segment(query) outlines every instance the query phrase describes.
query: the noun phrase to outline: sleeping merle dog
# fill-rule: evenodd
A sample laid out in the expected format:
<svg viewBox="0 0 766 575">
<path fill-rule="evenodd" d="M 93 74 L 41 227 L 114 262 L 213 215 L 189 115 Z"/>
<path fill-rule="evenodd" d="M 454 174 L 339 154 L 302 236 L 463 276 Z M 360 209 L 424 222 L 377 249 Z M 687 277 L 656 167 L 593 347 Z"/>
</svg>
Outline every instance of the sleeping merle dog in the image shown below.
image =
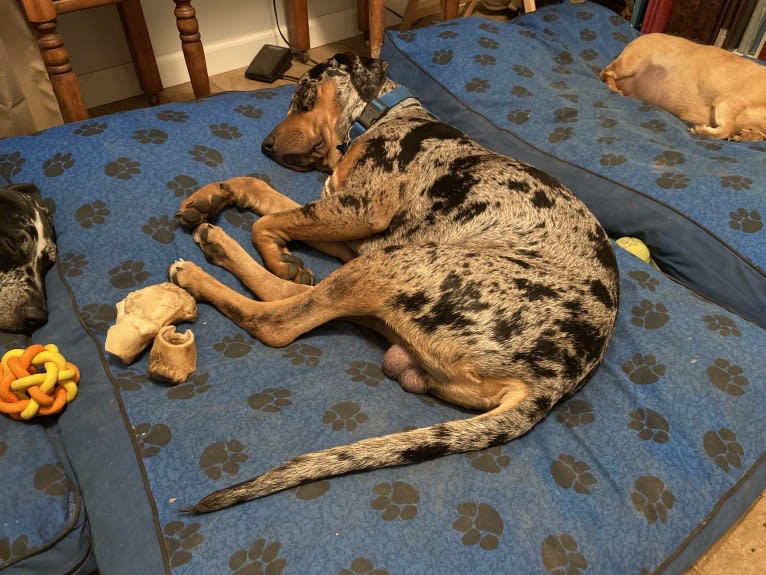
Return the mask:
<svg viewBox="0 0 766 575">
<path fill-rule="evenodd" d="M 30 333 L 46 323 L 48 315 L 44 277 L 55 261 L 56 255 L 55 234 L 49 213 L 37 188 L 32 184 L 18 184 L 0 188 L 0 285 L 0 330 L 17 333 Z"/>
</svg>

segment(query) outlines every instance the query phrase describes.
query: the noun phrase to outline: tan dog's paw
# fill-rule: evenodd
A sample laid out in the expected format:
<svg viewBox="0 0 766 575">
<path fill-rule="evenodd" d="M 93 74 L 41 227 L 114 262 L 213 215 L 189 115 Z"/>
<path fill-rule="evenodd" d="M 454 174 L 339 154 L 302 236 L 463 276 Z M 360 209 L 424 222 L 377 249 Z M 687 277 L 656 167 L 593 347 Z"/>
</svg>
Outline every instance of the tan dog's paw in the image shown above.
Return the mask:
<svg viewBox="0 0 766 575">
<path fill-rule="evenodd" d="M 168 267 L 168 279 L 174 284 L 184 289 L 198 301 L 204 300 L 194 288 L 195 283 L 203 280 L 207 275 L 197 264 L 179 258 Z"/>
<path fill-rule="evenodd" d="M 233 192 L 226 182 L 218 182 L 206 185 L 196 191 L 188 198 L 182 202 L 176 215 L 182 225 L 188 228 L 192 228 L 215 217 L 228 205 L 232 202 Z"/>
</svg>

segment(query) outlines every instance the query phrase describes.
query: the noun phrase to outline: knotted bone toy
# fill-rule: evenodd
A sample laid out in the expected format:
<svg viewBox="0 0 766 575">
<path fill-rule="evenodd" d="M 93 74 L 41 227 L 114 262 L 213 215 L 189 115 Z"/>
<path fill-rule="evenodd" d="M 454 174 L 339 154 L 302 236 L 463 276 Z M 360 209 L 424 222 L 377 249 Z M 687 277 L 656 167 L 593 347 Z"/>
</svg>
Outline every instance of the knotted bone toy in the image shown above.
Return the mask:
<svg viewBox="0 0 766 575">
<path fill-rule="evenodd" d="M 79 369 L 73 364 L 67 361 L 54 344 L 43 345 L 34 344 L 24 349 L 11 349 L 3 355 L 0 365 L 0 413 L 4 413 L 17 420 L 27 420 L 37 415 L 47 415 L 59 412 L 77 396 L 80 374 Z"/>
</svg>

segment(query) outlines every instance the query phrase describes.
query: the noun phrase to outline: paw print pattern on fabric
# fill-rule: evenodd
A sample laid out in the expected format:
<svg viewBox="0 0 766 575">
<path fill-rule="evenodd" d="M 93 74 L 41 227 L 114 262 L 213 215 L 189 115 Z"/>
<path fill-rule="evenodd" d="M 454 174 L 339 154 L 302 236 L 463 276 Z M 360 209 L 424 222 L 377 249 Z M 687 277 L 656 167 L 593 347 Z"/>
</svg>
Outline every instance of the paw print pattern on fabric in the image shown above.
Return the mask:
<svg viewBox="0 0 766 575">
<path fill-rule="evenodd" d="M 511 93 L 518 98 L 528 98 L 533 96 L 532 92 L 529 91 L 526 87 L 522 86 L 515 86 L 511 89 Z"/>
<path fill-rule="evenodd" d="M 683 153 L 675 151 L 665 151 L 654 157 L 654 167 L 667 167 L 679 165 L 685 163 L 686 159 Z"/>
<path fill-rule="evenodd" d="M 753 182 L 751 178 L 737 175 L 730 175 L 721 177 L 721 185 L 725 188 L 730 188 L 736 191 L 747 190 L 751 189 Z"/>
<path fill-rule="evenodd" d="M 533 71 L 527 67 L 522 65 L 516 64 L 512 68 L 515 73 L 522 77 L 527 78 L 532 78 L 534 75 Z"/>
<path fill-rule="evenodd" d="M 397 37 L 401 40 L 407 43 L 409 43 L 414 42 L 417 36 L 415 32 L 411 31 L 404 31 L 406 32 L 401 32 L 397 34 Z"/>
<path fill-rule="evenodd" d="M 639 126 L 649 131 L 656 133 L 662 133 L 666 131 L 668 125 L 663 121 L 654 119 L 643 123 Z M 652 106 L 641 107 L 641 111 L 650 111 L 654 109 Z"/>
<path fill-rule="evenodd" d="M 482 66 L 496 65 L 496 59 L 494 56 L 487 54 L 475 54 L 473 57 L 474 62 Z"/>
<path fill-rule="evenodd" d="M 127 289 L 135 287 L 149 278 L 150 274 L 144 270 L 144 263 L 131 260 L 127 260 L 118 266 L 113 268 L 108 271 L 110 282 L 114 287 L 121 289 Z"/>
<path fill-rule="evenodd" d="M 279 388 L 265 388 L 262 392 L 251 395 L 248 400 L 248 404 L 251 409 L 268 413 L 278 413 L 284 408 L 292 405 L 290 398 L 292 394 L 289 389 Z"/>
<path fill-rule="evenodd" d="M 502 449 L 499 445 L 476 452 L 469 452 L 466 455 L 471 462 L 471 465 L 478 470 L 489 473 L 499 473 L 510 465 L 510 457 L 502 453 Z"/>
<path fill-rule="evenodd" d="M 466 546 L 473 546 L 478 544 L 480 548 L 486 551 L 495 550 L 499 544 L 499 538 L 504 530 L 504 522 L 494 507 L 485 503 L 466 502 L 458 505 L 457 510 L 460 516 L 451 524 L 455 530 L 462 533 L 461 542 Z"/>
<path fill-rule="evenodd" d="M 575 133 L 573 127 L 558 127 L 552 131 L 547 140 L 551 143 L 557 143 L 561 142 L 566 141 L 574 137 Z"/>
<path fill-rule="evenodd" d="M 326 480 L 320 480 L 299 486 L 295 491 L 296 497 L 302 500 L 310 500 L 317 499 L 327 493 L 330 488 L 330 482 Z"/>
<path fill-rule="evenodd" d="M 354 361 L 345 370 L 351 377 L 352 381 L 359 382 L 371 387 L 377 387 L 385 378 L 380 366 L 374 363 L 362 361 Z"/>
<path fill-rule="evenodd" d="M 689 185 L 690 179 L 685 173 L 669 172 L 664 172 L 656 181 L 657 185 L 664 189 L 686 189 Z"/>
<path fill-rule="evenodd" d="M 642 300 L 639 306 L 634 306 L 631 310 L 634 316 L 631 320 L 632 324 L 638 327 L 642 327 L 648 330 L 652 330 L 657 329 L 665 325 L 670 319 L 666 306 L 661 303 L 654 303 L 649 300 Z"/>
<path fill-rule="evenodd" d="M 252 212 L 226 211 L 224 215 L 225 220 L 235 227 L 246 231 L 250 231 L 255 221 L 255 216 Z"/>
<path fill-rule="evenodd" d="M 669 433 L 669 426 L 665 418 L 658 412 L 648 408 L 638 408 L 629 412 L 630 421 L 628 427 L 636 431 L 639 438 L 644 441 L 652 441 L 659 444 L 663 444 L 668 442 L 670 438 Z"/>
<path fill-rule="evenodd" d="M 211 124 L 209 127 L 212 134 L 213 135 L 221 139 L 227 140 L 238 139 L 242 137 L 241 131 L 236 127 L 224 122 L 220 124 Z"/>
<path fill-rule="evenodd" d="M 176 197 L 189 197 L 199 186 L 198 181 L 193 177 L 186 175 L 178 175 L 167 183 L 166 187 L 172 191 Z"/>
<path fill-rule="evenodd" d="M 162 130 L 154 129 L 139 129 L 134 132 L 132 138 L 140 144 L 149 144 L 162 145 L 168 140 L 168 134 Z"/>
<path fill-rule="evenodd" d="M 107 123 L 99 122 L 89 122 L 80 125 L 72 131 L 73 133 L 80 136 L 88 137 L 100 134 L 104 132 L 107 129 L 108 125 Z"/>
<path fill-rule="evenodd" d="M 146 374 L 137 373 L 132 371 L 123 371 L 114 376 L 114 381 L 117 387 L 123 392 L 140 391 L 143 385 L 149 381 Z"/>
<path fill-rule="evenodd" d="M 224 336 L 223 340 L 214 345 L 214 349 L 228 358 L 236 358 L 243 357 L 251 351 L 254 343 L 252 340 L 247 340 L 240 332 L 232 336 Z"/>
<path fill-rule="evenodd" d="M 450 63 L 453 57 L 453 50 L 438 49 L 434 51 L 432 57 L 431 63 L 441 65 L 446 65 Z"/>
<path fill-rule="evenodd" d="M 581 571 L 587 569 L 588 564 L 583 555 L 578 552 L 578 547 L 576 542 L 569 534 L 565 534 L 558 537 L 554 536 L 547 537 L 543 543 L 542 548 L 542 561 L 545 568 L 552 575 L 579 575 Z"/>
<path fill-rule="evenodd" d="M 81 316 L 85 324 L 95 332 L 105 334 L 110 326 L 115 323 L 116 315 L 116 311 L 114 305 L 96 304 L 87 304 L 82 307 Z"/>
<path fill-rule="evenodd" d="M 476 77 L 474 77 L 465 85 L 465 89 L 469 92 L 484 93 L 488 91 L 490 87 L 490 84 L 488 80 Z"/>
<path fill-rule="evenodd" d="M 188 152 L 194 161 L 200 162 L 209 167 L 216 167 L 223 163 L 224 159 L 222 154 L 218 150 L 202 145 L 196 145 Z"/>
<path fill-rule="evenodd" d="M 382 512 L 381 517 L 386 521 L 391 521 L 399 519 L 405 521 L 414 519 L 418 514 L 419 493 L 417 489 L 408 483 L 396 481 L 392 483 L 385 482 L 377 485 L 373 488 L 374 498 L 371 503 L 371 508 Z"/>
<path fill-rule="evenodd" d="M 571 428 L 581 425 L 587 425 L 595 422 L 595 416 L 593 412 L 593 406 L 587 401 L 579 399 L 571 399 L 559 405 L 556 409 L 556 418 L 557 422 L 564 424 Z"/>
<path fill-rule="evenodd" d="M 256 540 L 250 548 L 237 550 L 230 558 L 229 566 L 233 575 L 280 575 L 284 569 L 286 564 L 286 560 L 279 556 L 282 544 L 277 541 L 267 543 L 265 539 L 260 538 Z"/>
<path fill-rule="evenodd" d="M 712 365 L 708 367 L 707 373 L 711 383 L 715 387 L 729 395 L 737 397 L 745 394 L 745 388 L 750 383 L 747 377 L 745 377 L 743 368 L 730 362 L 723 358 L 717 358 Z"/>
<path fill-rule="evenodd" d="M 644 271 L 633 271 L 628 273 L 628 276 L 634 280 L 641 287 L 646 290 L 654 292 L 660 284 L 659 279 Z"/>
<path fill-rule="evenodd" d="M 240 114 L 245 117 L 252 119 L 260 119 L 263 115 L 263 110 L 255 107 L 249 104 L 245 105 L 240 105 L 236 107 L 234 111 Z"/>
<path fill-rule="evenodd" d="M 104 170 L 107 176 L 122 180 L 128 180 L 141 173 L 140 162 L 134 161 L 126 157 L 121 157 L 113 161 L 106 164 Z"/>
<path fill-rule="evenodd" d="M 162 244 L 171 244 L 175 238 L 175 231 L 178 225 L 175 219 L 171 221 L 166 214 L 159 217 L 152 216 L 142 227 L 143 233 L 150 236 L 156 241 Z"/>
<path fill-rule="evenodd" d="M 720 315 L 715 315 L 711 316 L 709 315 L 702 318 L 709 330 L 717 332 L 722 336 L 726 337 L 730 336 L 741 337 L 741 333 L 735 321 L 731 317 Z"/>
<path fill-rule="evenodd" d="M 205 373 L 197 373 L 184 383 L 170 387 L 167 392 L 168 399 L 175 400 L 183 400 L 192 399 L 210 390 L 212 386 L 209 382 L 209 374 Z"/>
<path fill-rule="evenodd" d="M 11 542 L 8 538 L 0 538 L 0 562 L 5 562 L 13 559 L 17 557 L 21 558 L 29 555 L 28 535 L 21 535 Z"/>
<path fill-rule="evenodd" d="M 1 174 L 6 181 L 13 181 L 13 177 L 17 175 L 26 161 L 19 152 L 13 152 L 9 154 L 0 154 L 0 176 Z"/>
<path fill-rule="evenodd" d="M 182 112 L 170 110 L 164 110 L 164 111 L 157 113 L 156 116 L 159 120 L 168 122 L 181 123 L 185 122 L 191 118 L 186 112 Z"/>
<path fill-rule="evenodd" d="M 513 110 L 508 113 L 507 118 L 509 122 L 519 125 L 527 122 L 531 116 L 531 110 L 527 109 L 525 110 Z"/>
<path fill-rule="evenodd" d="M 187 523 L 183 521 L 170 521 L 163 529 L 163 534 L 165 547 L 169 557 L 171 567 L 179 567 L 191 561 L 193 557 L 191 550 L 200 544 L 204 541 L 204 537 L 199 531 L 201 525 L 197 522 Z"/>
<path fill-rule="evenodd" d="M 322 353 L 321 349 L 308 344 L 293 344 L 284 351 L 283 356 L 287 359 L 294 365 L 305 365 L 309 367 L 314 367 L 318 365 L 321 359 Z"/>
<path fill-rule="evenodd" d="M 5 442 L 1 441 L 0 442 L 0 458 L 2 458 L 7 452 L 7 445 Z"/>
<path fill-rule="evenodd" d="M 453 30 L 446 30 L 442 32 L 441 32 L 437 35 L 439 38 L 446 39 L 451 39 L 459 37 L 459 33 Z"/>
<path fill-rule="evenodd" d="M 628 159 L 624 156 L 619 154 L 608 153 L 602 155 L 600 159 L 600 163 L 602 166 L 613 167 L 618 166 L 625 163 Z"/>
<path fill-rule="evenodd" d="M 156 455 L 160 452 L 161 448 L 169 444 L 172 438 L 172 433 L 171 428 L 164 424 L 141 423 L 133 426 L 133 430 L 138 442 L 141 456 L 145 458 L 149 458 Z"/>
<path fill-rule="evenodd" d="M 224 473 L 231 475 L 236 475 L 239 471 L 239 464 L 248 460 L 248 456 L 244 452 L 244 446 L 239 440 L 231 440 L 227 442 L 216 442 L 208 446 L 203 452 L 199 460 L 199 465 L 207 476 L 215 480 L 221 479 Z"/>
<path fill-rule="evenodd" d="M 385 569 L 375 568 L 373 563 L 368 558 L 358 557 L 351 562 L 349 569 L 341 569 L 338 573 L 338 575 L 389 575 Z"/>
<path fill-rule="evenodd" d="M 85 255 L 81 254 L 65 254 L 60 260 L 64 275 L 68 277 L 77 277 L 83 275 L 83 270 L 88 266 L 88 261 Z"/>
<path fill-rule="evenodd" d="M 578 546 L 576 540 L 568 534 L 564 534 L 560 536 L 552 535 L 546 538 L 542 544 L 541 555 L 543 565 L 548 572 L 552 575 L 579 575 L 581 571 L 587 569 L 588 563 L 584 556 L 578 550 Z"/>
<path fill-rule="evenodd" d="M 52 497 L 61 497 L 67 495 L 72 488 L 72 484 L 63 471 L 60 465 L 45 464 L 38 469 L 34 475 L 33 484 L 36 489 Z"/>
<path fill-rule="evenodd" d="M 102 200 L 97 200 L 85 204 L 76 210 L 75 214 L 75 220 L 84 228 L 88 229 L 95 225 L 100 225 L 106 222 L 106 218 L 110 215 L 110 211 L 106 205 Z"/>
<path fill-rule="evenodd" d="M 497 40 L 487 37 L 483 36 L 478 39 L 479 46 L 485 49 L 490 49 L 494 50 L 499 48 L 500 46 Z"/>
<path fill-rule="evenodd" d="M 365 423 L 368 419 L 368 415 L 361 411 L 361 407 L 357 404 L 350 401 L 334 404 L 331 409 L 326 412 L 323 418 L 323 423 L 332 427 L 333 431 L 340 431 L 345 430 L 351 432 L 355 431 L 359 425 Z"/>
<path fill-rule="evenodd" d="M 553 113 L 554 117 L 554 122 L 559 123 L 576 123 L 578 120 L 578 111 L 573 108 L 564 107 L 556 109 Z"/>
<path fill-rule="evenodd" d="M 727 473 L 733 468 L 741 469 L 742 465 L 742 459 L 744 455 L 744 448 L 737 440 L 736 434 L 728 428 L 723 428 L 717 431 L 710 430 L 704 435 L 703 442 L 703 446 L 707 455 L 714 461 L 717 466 Z"/>
<path fill-rule="evenodd" d="M 74 161 L 70 153 L 56 153 L 54 156 L 44 162 L 43 165 L 44 174 L 48 177 L 55 177 L 59 176 L 69 169 L 74 166 Z"/>
<path fill-rule="evenodd" d="M 729 213 L 730 219 L 729 225 L 732 229 L 748 233 L 755 233 L 759 231 L 763 228 L 762 218 L 759 212 L 755 210 L 751 210 L 749 211 L 743 208 L 739 208 L 735 211 Z"/>
<path fill-rule="evenodd" d="M 660 520 L 664 525 L 668 519 L 668 512 L 675 506 L 675 498 L 671 491 L 667 489 L 664 483 L 660 478 L 652 476 L 643 476 L 638 478 L 634 485 L 635 490 L 631 495 L 631 500 L 635 509 L 643 515 L 650 526 Z"/>
<path fill-rule="evenodd" d="M 558 460 L 554 461 L 551 466 L 551 474 L 557 484 L 566 489 L 571 489 L 580 494 L 591 495 L 590 487 L 596 484 L 597 480 L 590 472 L 590 466 L 585 462 L 576 460 L 573 456 L 566 454 L 561 454 Z"/>
<path fill-rule="evenodd" d="M 660 380 L 665 373 L 666 367 L 664 364 L 658 364 L 654 355 L 650 354 L 645 355 L 635 354 L 631 359 L 624 362 L 622 366 L 623 372 L 627 375 L 634 384 L 643 385 L 653 384 Z"/>
</svg>

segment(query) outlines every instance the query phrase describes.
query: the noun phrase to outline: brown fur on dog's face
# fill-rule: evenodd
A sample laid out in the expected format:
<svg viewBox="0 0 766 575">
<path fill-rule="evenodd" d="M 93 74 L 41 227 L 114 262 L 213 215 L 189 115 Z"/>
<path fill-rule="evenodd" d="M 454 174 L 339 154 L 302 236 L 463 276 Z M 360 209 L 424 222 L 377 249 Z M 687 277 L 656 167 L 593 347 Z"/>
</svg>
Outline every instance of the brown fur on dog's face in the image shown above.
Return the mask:
<svg viewBox="0 0 766 575">
<path fill-rule="evenodd" d="M 378 60 L 360 57 L 351 52 L 336 55 L 315 67 L 302 77 L 293 96 L 287 117 L 263 141 L 262 150 L 280 164 L 298 171 L 306 171 L 314 169 L 330 173 L 342 155 L 337 149 L 346 139 L 353 120 L 369 101 L 373 99 L 386 81 L 385 64 Z"/>
<path fill-rule="evenodd" d="M 615 92 L 659 106 L 692 125 L 691 132 L 717 139 L 744 140 L 763 140 L 766 136 L 766 67 L 717 47 L 699 44 L 685 39 L 665 34 L 654 33 L 638 37 L 627 46 L 620 55 L 600 73 L 600 78 Z"/>
</svg>

